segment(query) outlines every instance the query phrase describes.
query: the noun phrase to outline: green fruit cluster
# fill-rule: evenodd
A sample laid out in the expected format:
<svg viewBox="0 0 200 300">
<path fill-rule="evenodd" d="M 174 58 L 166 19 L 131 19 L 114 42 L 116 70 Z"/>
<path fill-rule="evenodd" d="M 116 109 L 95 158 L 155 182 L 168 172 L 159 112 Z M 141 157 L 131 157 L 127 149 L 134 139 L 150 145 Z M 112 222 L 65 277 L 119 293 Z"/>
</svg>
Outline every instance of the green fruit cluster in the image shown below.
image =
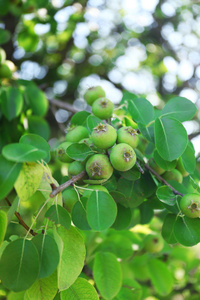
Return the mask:
<svg viewBox="0 0 200 300">
<path fill-rule="evenodd" d="M 6 54 L 3 48 L 0 48 L 0 78 L 6 78 L 8 79 L 12 77 L 12 73 L 16 70 L 16 67 L 12 61 L 8 60 L 6 60 Z"/>
</svg>

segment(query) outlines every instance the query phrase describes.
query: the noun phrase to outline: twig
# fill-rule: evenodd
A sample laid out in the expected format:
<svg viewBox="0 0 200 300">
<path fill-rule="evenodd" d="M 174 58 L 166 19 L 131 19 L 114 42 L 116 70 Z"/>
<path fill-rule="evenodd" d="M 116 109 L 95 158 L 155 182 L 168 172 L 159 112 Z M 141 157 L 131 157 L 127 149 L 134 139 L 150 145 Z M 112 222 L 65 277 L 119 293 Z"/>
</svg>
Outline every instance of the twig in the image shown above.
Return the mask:
<svg viewBox="0 0 200 300">
<path fill-rule="evenodd" d="M 52 187 L 52 191 L 50 195 L 51 199 L 52 198 L 58 194 L 60 192 L 69 186 L 74 184 L 74 183 L 82 178 L 83 178 L 86 173 L 85 169 L 84 171 L 83 171 L 77 175 L 72 177 L 72 178 L 61 185 L 55 188 L 56 187 Z"/>
<path fill-rule="evenodd" d="M 164 179 L 155 171 L 147 164 L 144 164 L 144 167 L 147 169 L 153 174 L 163 183 L 169 187 L 173 192 L 175 195 L 179 195 L 183 197 L 185 195 L 179 192 L 175 189 Z"/>
<path fill-rule="evenodd" d="M 20 225 L 21 225 L 29 232 L 30 232 L 31 235 L 35 236 L 38 234 L 31 229 L 31 231 L 29 227 L 29 226 L 24 222 L 20 214 L 16 211 L 15 212 L 15 216 L 16 216 L 18 220 Z M 8 205 L 11 206 L 12 206 L 10 202 L 7 197 L 5 199 Z"/>
<path fill-rule="evenodd" d="M 198 136 L 199 134 L 200 136 L 200 132 L 195 132 L 197 133 L 193 133 L 189 135 L 188 136 L 189 140 L 190 140 Z"/>
<path fill-rule="evenodd" d="M 138 161 L 136 161 L 136 165 L 138 168 L 141 174 L 144 174 L 144 171 L 140 165 Z"/>
<path fill-rule="evenodd" d="M 55 99 L 53 99 L 47 98 L 50 103 L 60 108 L 61 108 L 65 109 L 74 113 L 79 112 L 80 110 L 75 108 L 74 106 L 68 103 Z"/>
</svg>

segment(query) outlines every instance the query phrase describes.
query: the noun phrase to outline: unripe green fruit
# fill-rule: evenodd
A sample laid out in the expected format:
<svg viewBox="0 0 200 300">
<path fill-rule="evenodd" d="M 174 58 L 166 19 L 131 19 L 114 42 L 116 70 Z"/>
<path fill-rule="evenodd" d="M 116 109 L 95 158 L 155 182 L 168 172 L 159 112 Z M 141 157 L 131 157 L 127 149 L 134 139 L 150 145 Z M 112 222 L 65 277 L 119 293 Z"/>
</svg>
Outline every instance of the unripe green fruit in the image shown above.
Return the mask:
<svg viewBox="0 0 200 300">
<path fill-rule="evenodd" d="M 84 98 L 88 105 L 92 105 L 95 100 L 102 97 L 105 97 L 105 92 L 102 88 L 101 86 L 95 86 L 97 87 L 92 87 L 88 89 L 84 95 Z"/>
<path fill-rule="evenodd" d="M 148 162 L 149 165 L 154 171 L 160 175 L 166 172 L 165 171 L 164 169 L 163 169 L 159 166 L 158 166 L 153 158 L 150 158 Z"/>
<path fill-rule="evenodd" d="M 188 176 L 189 174 L 185 169 L 183 165 L 182 159 L 181 156 L 178 160 L 176 167 L 176 168 L 182 175 L 184 177 Z"/>
<path fill-rule="evenodd" d="M 182 183 L 183 179 L 183 176 L 182 175 L 178 170 L 174 169 L 170 171 L 166 171 L 163 175 L 162 177 L 167 181 L 172 180 L 179 182 L 177 183 Z"/>
<path fill-rule="evenodd" d="M 89 133 L 87 129 L 88 128 L 86 128 L 82 126 L 75 126 L 68 130 L 67 134 L 66 135 L 66 141 L 74 143 L 78 142 L 83 139 L 89 137 Z"/>
<path fill-rule="evenodd" d="M 7 64 L 5 64 L 5 61 L 4 63 L 0 65 L 0 78 L 11 78 L 12 76 L 12 72 Z"/>
<path fill-rule="evenodd" d="M 94 128 L 91 134 L 91 139 L 94 145 L 99 148 L 102 149 L 107 149 L 111 147 L 115 144 L 117 138 L 117 134 L 116 131 L 111 125 L 107 124 L 103 124 L 99 123 L 97 127 Z"/>
<path fill-rule="evenodd" d="M 92 105 L 92 111 L 95 116 L 101 119 L 105 119 L 104 120 L 109 118 L 112 117 L 113 112 L 114 108 L 114 106 L 113 102 L 106 98 L 100 98 L 96 100 L 95 100 L 93 104 Z"/>
<path fill-rule="evenodd" d="M 112 149 L 110 155 L 110 160 L 112 165 L 116 170 L 121 171 L 126 171 L 130 169 L 135 165 L 136 161 L 136 155 L 133 149 L 130 145 L 123 143 L 122 143 L 115 145 Z"/>
<path fill-rule="evenodd" d="M 70 177 L 75 176 L 82 172 L 85 169 L 84 164 L 78 161 L 75 161 L 71 163 L 68 168 L 68 176 Z"/>
<path fill-rule="evenodd" d="M 85 190 L 83 194 L 83 198 L 84 197 L 90 198 L 89 197 L 93 191 L 103 191 L 108 193 L 108 191 L 104 186 L 100 185 L 91 185 L 86 188 L 91 190 Z"/>
<path fill-rule="evenodd" d="M 144 247 L 146 251 L 152 253 L 156 253 L 160 252 L 163 248 L 164 244 L 163 240 L 161 236 L 157 234 L 149 234 L 146 238 L 144 243 Z"/>
<path fill-rule="evenodd" d="M 123 127 L 118 130 L 117 133 L 117 142 L 120 143 L 125 143 L 131 146 L 133 149 L 137 147 L 139 142 L 139 138 L 136 130 L 131 127 L 132 126 L 126 126 L 128 127 Z"/>
<path fill-rule="evenodd" d="M 74 205 L 78 200 L 78 196 L 76 191 L 72 188 L 70 189 L 66 189 L 63 193 L 63 198 L 64 206 L 68 211 L 69 212 L 71 213 L 72 211 L 72 209 Z"/>
<path fill-rule="evenodd" d="M 183 214 L 184 213 L 186 217 L 192 218 L 196 218 L 200 217 L 200 195 L 192 193 L 193 194 L 187 194 L 181 198 L 180 204 L 180 208 Z"/>
<path fill-rule="evenodd" d="M 0 48 L 0 64 L 4 63 L 4 62 L 6 59 L 6 53 L 3 48 Z"/>
<path fill-rule="evenodd" d="M 87 173 L 91 179 L 108 179 L 112 176 L 113 170 L 112 166 L 111 165 L 107 156 L 102 154 L 95 154 L 89 158 L 86 164 L 86 171 Z"/>
<path fill-rule="evenodd" d="M 73 143 L 70 142 L 64 142 L 60 144 L 57 149 L 57 156 L 60 161 L 64 162 L 69 163 L 73 162 L 73 159 L 69 157 L 67 153 L 66 152 L 67 148 Z"/>
</svg>

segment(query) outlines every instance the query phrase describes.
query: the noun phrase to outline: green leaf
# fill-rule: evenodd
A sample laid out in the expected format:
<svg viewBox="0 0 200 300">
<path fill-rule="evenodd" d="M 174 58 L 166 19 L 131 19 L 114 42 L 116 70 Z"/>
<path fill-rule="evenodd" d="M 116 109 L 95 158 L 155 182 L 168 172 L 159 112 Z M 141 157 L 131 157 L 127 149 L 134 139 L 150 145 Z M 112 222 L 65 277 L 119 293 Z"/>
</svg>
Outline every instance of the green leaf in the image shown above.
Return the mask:
<svg viewBox="0 0 200 300">
<path fill-rule="evenodd" d="M 43 174 L 43 169 L 41 165 L 34 163 L 24 163 L 19 175 L 16 181 L 14 186 L 17 193 L 21 201 L 25 201 L 29 199 L 36 191 L 40 184 Z"/>
<path fill-rule="evenodd" d="M 79 201 L 77 201 L 73 207 L 72 214 L 72 220 L 74 225 L 78 228 L 82 230 L 90 230 L 91 228 L 88 223 L 87 217 L 86 214 L 86 210 L 82 203 Z M 82 197 L 81 201 L 83 202 L 83 201 L 87 202 L 87 198 L 85 199 Z"/>
<path fill-rule="evenodd" d="M 125 208 L 129 208 L 129 202 L 125 194 L 121 192 L 115 191 L 111 191 L 110 194 L 112 196 L 116 203 L 117 203 L 125 207 Z M 124 182 L 125 182 L 124 178 L 123 181 Z"/>
<path fill-rule="evenodd" d="M 56 230 L 61 240 L 60 241 L 59 249 L 60 251 L 60 260 L 58 268 L 58 287 L 60 291 L 67 289 L 72 285 L 77 278 L 81 272 L 84 265 L 84 261 L 86 252 L 83 238 L 81 234 L 72 226 L 67 231 L 64 227 L 60 227 Z"/>
<path fill-rule="evenodd" d="M 157 150 L 161 157 L 165 160 L 172 161 L 182 155 L 186 148 L 188 142 L 188 138 L 187 133 L 183 125 L 177 120 L 168 117 L 165 117 L 161 118 L 157 118 L 155 121 L 155 142 Z"/>
<path fill-rule="evenodd" d="M 38 116 L 43 116 L 47 113 L 48 107 L 48 101 L 44 93 L 32 82 L 28 84 L 28 85 L 26 88 L 24 93 L 26 101 L 28 102 L 34 114 Z"/>
<path fill-rule="evenodd" d="M 67 151 L 68 157 L 69 155 L 72 159 L 80 161 L 84 161 L 88 156 L 93 154 L 93 152 L 90 148 L 89 146 L 84 143 L 74 143 L 68 147 L 66 153 Z"/>
<path fill-rule="evenodd" d="M 143 136 L 149 141 L 153 143 L 155 142 L 154 139 L 154 124 L 150 125 L 151 126 L 146 126 L 143 124 L 139 122 L 138 124 L 138 128 Z"/>
<path fill-rule="evenodd" d="M 114 254 L 105 252 L 98 252 L 95 257 L 93 269 L 94 279 L 98 289 L 103 298 L 107 299 L 111 299 L 118 294 L 119 291 L 121 287 L 122 281 L 122 276 L 120 264 L 117 260 L 116 256 Z"/>
<path fill-rule="evenodd" d="M 98 300 L 99 298 L 97 293 L 95 289 L 86 279 L 82 278 L 77 278 L 77 279 L 74 283 L 70 288 L 66 290 L 61 292 L 61 300 L 87 300 L 85 299 L 92 300 Z"/>
<path fill-rule="evenodd" d="M 89 115 L 87 118 L 87 127 L 90 132 L 94 131 L 93 130 L 93 128 L 94 128 L 100 123 L 102 123 L 102 120 L 96 117 L 97 116 Z"/>
<path fill-rule="evenodd" d="M 194 218 L 194 219 L 186 217 L 178 217 L 174 225 L 174 233 L 175 237 L 179 243 L 185 246 L 189 246 L 190 247 L 195 245 L 199 243 L 200 241 L 200 219 L 198 218 L 199 219 Z"/>
<path fill-rule="evenodd" d="M 115 296 L 114 300 L 141 300 L 143 292 L 142 287 L 138 282 L 132 279 L 126 279 L 124 280 L 123 281 L 123 285 L 116 297 Z"/>
<path fill-rule="evenodd" d="M 127 228 L 130 223 L 132 218 L 132 214 L 130 208 L 127 208 L 123 206 L 118 203 L 117 206 L 117 212 L 118 210 L 117 216 L 114 223 L 113 222 L 112 228 L 116 229 L 117 230 L 122 230 L 126 228 Z"/>
<path fill-rule="evenodd" d="M 40 269 L 39 278 L 44 278 L 50 276 L 56 269 L 59 262 L 59 254 L 58 247 L 54 239 L 48 235 L 44 234 L 37 234 L 32 240 L 38 251 L 40 260 Z"/>
<path fill-rule="evenodd" d="M 0 157 L 0 200 L 7 196 L 13 187 L 16 180 L 19 174 L 22 167 L 22 164 L 9 161 L 7 161 L 1 154 Z"/>
<path fill-rule="evenodd" d="M 167 295 L 172 291 L 173 287 L 173 279 L 172 275 L 165 264 L 163 262 L 156 259 L 150 258 L 152 259 L 149 259 L 147 264 L 150 277 L 150 278 L 155 289 L 158 294 L 162 296 L 166 296 Z"/>
<path fill-rule="evenodd" d="M 164 220 L 163 226 L 162 229 L 162 235 L 166 242 L 170 244 L 175 244 L 177 241 L 174 234 L 174 226 L 177 216 L 173 214 L 167 214 Z"/>
<path fill-rule="evenodd" d="M 89 112 L 85 111 L 81 111 L 76 113 L 72 116 L 71 121 L 71 125 L 82 125 L 82 126 L 86 125 L 86 122 L 87 118 L 90 114 Z"/>
<path fill-rule="evenodd" d="M 165 203 L 171 206 L 173 206 L 176 202 L 176 196 L 168 186 L 162 186 L 157 189 L 156 194 L 158 198 L 160 201 Z"/>
<path fill-rule="evenodd" d="M 21 113 L 23 106 L 23 98 L 21 93 L 18 88 L 14 87 L 7 87 L 1 94 L 0 99 L 1 97 L 1 105 L 2 111 L 5 116 L 9 121 L 15 118 Z"/>
<path fill-rule="evenodd" d="M 187 146 L 184 152 L 181 157 L 182 158 L 182 162 L 185 170 L 189 173 L 193 174 L 196 166 L 196 162 L 195 153 L 192 143 L 189 141 Z"/>
<path fill-rule="evenodd" d="M 195 114 L 197 110 L 197 107 L 189 100 L 183 97 L 177 97 L 170 99 L 165 105 L 162 111 L 162 115 L 163 115 L 174 118 L 182 122 L 185 121 L 192 119 L 192 118 Z"/>
<path fill-rule="evenodd" d="M 3 156 L 7 159 L 12 161 L 21 162 L 34 162 L 42 159 L 45 158 L 46 154 L 43 150 L 39 150 L 39 149 L 33 146 L 26 144 L 19 143 L 14 143 L 5 146 L 2 151 Z"/>
<path fill-rule="evenodd" d="M 12 203 L 12 204 L 9 209 L 7 215 L 7 222 L 8 224 L 12 221 L 15 211 L 17 211 L 19 206 L 19 202 L 20 200 L 18 196 L 16 196 L 13 202 Z"/>
<path fill-rule="evenodd" d="M 138 123 L 139 122 L 145 125 L 146 125 L 151 122 L 154 118 L 154 108 L 152 104 L 147 100 L 144 98 L 135 98 L 128 101 L 128 110 L 132 117 L 134 121 Z"/>
<path fill-rule="evenodd" d="M 8 244 L 9 245 L 5 248 L 0 261 L 0 277 L 4 286 L 9 289 L 13 291 L 17 292 L 28 289 L 35 281 L 37 279 L 39 272 L 39 258 L 37 250 L 33 243 L 31 241 L 23 239 L 17 239 Z"/>
<path fill-rule="evenodd" d="M 132 249 L 133 241 L 129 238 L 124 235 L 126 234 L 123 235 L 116 232 L 116 233 L 113 232 L 112 234 L 103 240 L 99 246 L 98 250 L 101 252 L 108 252 L 114 254 L 117 258 L 124 259 L 131 257 L 133 254 L 133 247 Z"/>
<path fill-rule="evenodd" d="M 19 46 L 23 47 L 25 51 L 30 52 L 34 52 L 36 49 L 39 41 L 39 37 L 34 31 L 34 27 L 35 23 L 31 20 L 24 20 L 22 29 L 18 34 L 17 38 Z"/>
<path fill-rule="evenodd" d="M 87 179 L 83 180 L 84 183 L 98 185 L 99 184 L 103 184 L 101 183 L 107 182 L 107 179 L 98 179 L 100 180 L 96 179 L 98 180 L 92 179 Z"/>
<path fill-rule="evenodd" d="M 176 167 L 177 161 L 178 160 L 168 161 L 162 158 L 159 154 L 157 150 L 155 150 L 153 154 L 154 159 L 157 165 L 161 168 L 167 171 L 173 170 Z"/>
<path fill-rule="evenodd" d="M 7 225 L 7 214 L 2 210 L 0 210 L 0 246 L 3 241 L 6 233 Z"/>
<path fill-rule="evenodd" d="M 140 178 L 141 176 L 141 172 L 140 174 L 139 170 L 134 167 L 133 168 L 127 171 L 123 172 L 118 172 L 122 175 L 121 176 L 130 181 L 134 181 Z"/>
<path fill-rule="evenodd" d="M 107 193 L 102 191 L 93 191 L 88 199 L 86 207 L 87 215 L 88 222 L 92 229 L 96 230 L 97 231 L 101 231 L 106 229 L 110 227 L 114 222 L 116 218 L 117 212 L 117 207 L 115 202 L 111 196 Z"/>
<path fill-rule="evenodd" d="M 148 202 L 150 201 L 146 201 L 144 202 L 139 206 L 140 214 L 140 222 L 141 224 L 145 224 L 149 223 L 151 219 L 152 219 L 154 215 L 154 210 L 153 212 L 152 204 Z"/>
<path fill-rule="evenodd" d="M 50 127 L 46 120 L 38 116 L 30 116 L 27 118 L 28 122 L 28 131 L 31 133 L 39 135 L 45 139 L 46 140 L 48 140 L 50 136 Z"/>
<path fill-rule="evenodd" d="M 5 29 L 0 28 L 0 45 L 3 44 L 7 43 L 10 39 L 11 37 L 11 35 L 9 31 L 7 30 L 3 30 Z"/>
<path fill-rule="evenodd" d="M 57 286 L 57 272 L 55 271 L 54 273 L 49 276 L 49 277 L 36 280 L 34 284 L 27 290 L 23 299 L 26 300 L 42 300 L 40 299 L 47 300 L 53 300 L 57 292 L 58 287 Z"/>
<path fill-rule="evenodd" d="M 28 144 L 29 144 L 36 147 L 37 148 L 46 152 L 45 162 L 46 161 L 48 163 L 50 159 L 50 147 L 46 140 L 42 137 L 38 135 L 34 134 L 25 134 L 20 138 L 19 143 Z"/>
<path fill-rule="evenodd" d="M 125 91 L 124 93 L 123 91 L 123 96 L 121 101 L 120 104 L 122 104 L 126 101 L 132 100 L 133 99 L 138 97 L 134 94 L 127 91 Z"/>
<path fill-rule="evenodd" d="M 45 214 L 45 217 L 48 218 L 56 224 L 59 224 L 63 226 L 67 229 L 69 229 L 71 225 L 71 218 L 69 214 L 66 209 L 59 205 L 52 205 L 47 211 Z"/>
</svg>

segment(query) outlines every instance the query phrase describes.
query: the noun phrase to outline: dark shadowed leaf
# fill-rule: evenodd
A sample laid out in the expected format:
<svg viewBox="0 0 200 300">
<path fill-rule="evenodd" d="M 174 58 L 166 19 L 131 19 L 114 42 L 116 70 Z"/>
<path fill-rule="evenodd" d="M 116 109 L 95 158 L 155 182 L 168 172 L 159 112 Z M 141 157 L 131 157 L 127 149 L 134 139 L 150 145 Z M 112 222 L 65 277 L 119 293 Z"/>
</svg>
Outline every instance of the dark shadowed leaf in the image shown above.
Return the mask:
<svg viewBox="0 0 200 300">
<path fill-rule="evenodd" d="M 47 211 L 44 216 L 56 224 L 59 224 L 63 226 L 67 229 L 69 229 L 71 225 L 71 218 L 69 214 L 66 209 L 59 205 L 52 205 Z"/>
</svg>

